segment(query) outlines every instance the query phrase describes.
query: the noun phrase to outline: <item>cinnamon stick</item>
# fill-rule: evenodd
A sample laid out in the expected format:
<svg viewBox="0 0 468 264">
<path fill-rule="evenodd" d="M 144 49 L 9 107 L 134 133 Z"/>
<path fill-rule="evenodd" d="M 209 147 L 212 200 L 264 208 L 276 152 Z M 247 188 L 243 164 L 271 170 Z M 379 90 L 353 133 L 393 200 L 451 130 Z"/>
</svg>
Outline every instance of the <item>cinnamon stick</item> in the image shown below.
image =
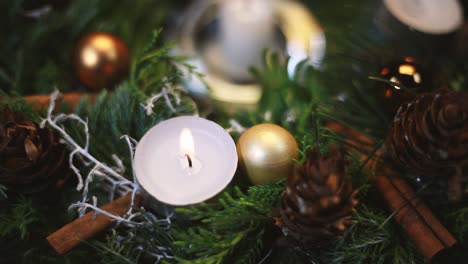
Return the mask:
<svg viewBox="0 0 468 264">
<path fill-rule="evenodd" d="M 409 185 L 403 179 L 396 177 L 377 176 L 372 178 L 373 185 L 381 192 L 390 211 L 395 212 L 394 218 L 413 241 L 418 249 L 427 260 L 431 260 L 438 252 L 456 245 L 457 241 L 441 223 L 428 207 L 415 193 Z"/>
<path fill-rule="evenodd" d="M 410 186 L 402 179 L 395 175 L 393 171 L 381 161 L 377 170 L 379 175 L 388 174 L 392 176 L 373 176 L 370 180 L 376 189 L 381 193 L 386 204 L 390 212 L 395 212 L 395 221 L 400 225 L 422 254 L 427 260 L 431 260 L 437 253 L 443 250 L 454 246 L 457 242 L 453 236 L 441 223 L 426 204 L 421 200 Z M 351 135 L 360 141 L 349 142 L 370 152 L 371 140 L 355 130 L 343 126 L 335 122 L 331 122 L 326 126 L 342 134 Z M 375 157 L 366 164 L 366 169 L 370 169 L 376 161 L 380 159 L 380 151 L 378 151 Z M 361 160 L 364 161 L 367 157 L 362 153 Z M 366 145 L 358 144 L 365 141 Z"/>
<path fill-rule="evenodd" d="M 104 230 L 112 224 L 112 219 L 107 216 L 99 213 L 94 220 L 95 212 L 89 212 L 81 218 L 79 218 L 61 228 L 47 237 L 48 242 L 58 254 L 62 255 L 77 246 L 82 240 L 86 240 L 93 237 L 97 234 Z M 99 208 L 112 214 L 122 216 L 130 207 L 132 194 L 130 193 Z M 137 207 L 141 203 L 142 197 L 138 193 L 135 197 L 134 203 Z"/>
<path fill-rule="evenodd" d="M 96 94 L 88 93 L 65 93 L 63 94 L 62 95 L 61 102 L 67 104 L 69 108 L 69 110 L 72 110 L 76 108 L 83 97 L 87 96 L 90 100 L 91 103 L 95 100 Z M 26 102 L 35 108 L 35 109 L 40 110 L 44 109 L 48 107 L 50 103 L 50 95 L 33 95 L 31 96 L 25 96 L 24 98 Z"/>
</svg>

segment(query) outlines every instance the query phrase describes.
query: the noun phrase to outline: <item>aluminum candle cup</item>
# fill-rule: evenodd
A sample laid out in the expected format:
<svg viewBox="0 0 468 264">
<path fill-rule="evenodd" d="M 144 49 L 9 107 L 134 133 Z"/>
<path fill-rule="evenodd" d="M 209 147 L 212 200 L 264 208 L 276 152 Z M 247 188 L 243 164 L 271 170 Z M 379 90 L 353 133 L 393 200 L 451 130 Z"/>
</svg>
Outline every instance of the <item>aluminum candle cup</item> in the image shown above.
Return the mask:
<svg viewBox="0 0 468 264">
<path fill-rule="evenodd" d="M 202 118 L 189 116 L 183 116 L 167 120 L 157 125 L 148 131 L 137 145 L 134 160 L 134 167 L 137 180 L 146 194 L 151 199 L 146 199 L 145 205 L 152 209 L 161 207 L 161 203 L 172 206 L 187 206 L 202 202 L 214 196 L 223 190 L 229 184 L 235 173 L 238 162 L 235 143 L 229 134 L 221 127 L 215 123 Z"/>
</svg>

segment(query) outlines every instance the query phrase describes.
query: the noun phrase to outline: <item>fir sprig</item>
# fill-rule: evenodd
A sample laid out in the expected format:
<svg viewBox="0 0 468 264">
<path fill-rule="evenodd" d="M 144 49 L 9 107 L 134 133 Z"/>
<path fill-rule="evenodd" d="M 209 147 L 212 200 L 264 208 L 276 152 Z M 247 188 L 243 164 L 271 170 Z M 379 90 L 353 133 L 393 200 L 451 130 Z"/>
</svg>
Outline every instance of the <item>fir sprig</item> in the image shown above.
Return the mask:
<svg viewBox="0 0 468 264">
<path fill-rule="evenodd" d="M 171 262 L 174 258 L 174 248 L 172 244 L 173 240 L 171 236 L 170 227 L 170 222 L 166 219 L 157 219 L 152 213 L 141 210 L 142 215 L 138 218 L 145 219 L 145 224 L 131 227 L 125 226 L 118 226 L 111 231 L 106 237 L 106 242 L 96 240 L 88 244 L 102 254 L 102 263 L 152 263 L 164 260 Z"/>
<path fill-rule="evenodd" d="M 10 236 L 14 234 L 18 234 L 20 239 L 25 239 L 28 233 L 30 226 L 39 220 L 35 210 L 30 199 L 24 197 L 20 197 L 15 204 L 13 204 L 7 209 L 1 209 L 6 213 L 0 212 L 5 215 L 0 219 L 0 237 L 5 237 Z"/>
<path fill-rule="evenodd" d="M 23 115 L 27 118 L 35 122 L 39 122 L 40 120 L 40 115 L 37 110 L 32 107 L 31 105 L 27 104 L 25 100 L 20 96 L 18 94 L 14 94 L 14 96 L 9 95 L 5 92 L 0 89 L 0 109 L 2 109 L 6 106 L 8 106 L 12 111 L 21 113 Z"/>
<path fill-rule="evenodd" d="M 245 194 L 238 187 L 234 188 L 234 194 L 225 191 L 216 204 L 205 204 L 191 208 L 178 209 L 178 212 L 197 220 L 200 224 L 187 230 L 179 229 L 174 231 L 174 236 L 176 240 L 174 244 L 183 248 L 184 254 L 178 258 L 181 263 L 221 263 L 235 254 L 237 260 L 231 263 L 256 263 L 259 259 L 263 246 L 263 235 L 266 227 L 273 224 L 273 215 L 279 201 L 280 194 L 283 190 L 283 182 L 281 181 L 276 184 L 268 185 L 252 186 Z"/>
<path fill-rule="evenodd" d="M 400 263 L 421 264 L 425 262 L 409 240 L 403 238 L 397 226 L 387 221 L 388 217 L 386 213 L 380 210 L 361 205 L 352 217 L 356 222 L 346 233 L 344 239 L 336 241 L 328 250 L 326 254 L 329 264 L 354 263 Z"/>
<path fill-rule="evenodd" d="M 1 185 L 0 186 L 0 197 L 5 198 L 5 199 L 8 198 L 7 193 L 6 195 L 7 188 L 5 186 Z"/>
<path fill-rule="evenodd" d="M 465 242 L 468 238 L 468 205 L 467 207 L 463 207 L 455 211 L 449 215 L 449 219 L 452 219 L 454 223 L 455 229 L 457 233 L 457 237 L 463 242 Z"/>
</svg>

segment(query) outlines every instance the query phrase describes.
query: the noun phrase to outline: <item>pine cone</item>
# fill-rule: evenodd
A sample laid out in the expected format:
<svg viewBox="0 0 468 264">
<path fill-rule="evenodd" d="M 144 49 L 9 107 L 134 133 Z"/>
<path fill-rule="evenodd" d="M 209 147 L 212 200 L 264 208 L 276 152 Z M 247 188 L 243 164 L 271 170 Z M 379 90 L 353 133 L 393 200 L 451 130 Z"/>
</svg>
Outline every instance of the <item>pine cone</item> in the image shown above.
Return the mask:
<svg viewBox="0 0 468 264">
<path fill-rule="evenodd" d="M 58 187 L 62 185 L 67 174 L 65 158 L 66 154 L 64 146 L 57 142 L 51 130 L 47 128 L 41 128 L 35 123 L 26 119 L 19 113 L 12 112 L 7 106 L 0 113 L 0 184 L 3 184 L 15 191 L 25 193 L 35 193 L 43 191 L 53 186 Z"/>
<path fill-rule="evenodd" d="M 356 196 L 358 191 L 353 191 L 350 180 L 347 175 L 347 161 L 344 160 L 342 155 L 337 149 L 331 149 L 328 154 L 321 154 L 318 150 L 314 149 L 308 152 L 307 156 L 307 160 L 303 165 L 296 167 L 294 173 L 287 178 L 286 188 L 282 195 L 280 214 L 279 226 L 282 227 L 285 234 L 294 238 L 307 248 L 314 246 L 318 246 L 334 238 L 342 236 L 347 227 L 352 223 L 351 216 L 353 209 L 358 203 Z"/>
<path fill-rule="evenodd" d="M 462 185 L 463 167 L 468 164 L 468 93 L 445 90 L 439 90 L 431 93 L 421 94 L 409 103 L 400 108 L 393 122 L 393 126 L 386 143 L 386 150 L 396 165 L 404 170 L 414 177 L 425 177 L 449 175 L 449 199 L 457 201 L 462 197 Z"/>
</svg>

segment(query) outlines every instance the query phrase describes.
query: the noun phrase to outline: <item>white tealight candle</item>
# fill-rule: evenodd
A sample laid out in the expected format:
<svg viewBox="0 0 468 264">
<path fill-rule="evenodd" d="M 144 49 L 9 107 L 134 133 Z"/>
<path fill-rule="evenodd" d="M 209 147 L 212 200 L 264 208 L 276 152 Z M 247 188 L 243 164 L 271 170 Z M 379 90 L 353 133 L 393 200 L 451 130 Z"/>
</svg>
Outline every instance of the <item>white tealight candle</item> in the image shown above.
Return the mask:
<svg viewBox="0 0 468 264">
<path fill-rule="evenodd" d="M 269 0 L 226 0 L 220 2 L 221 45 L 221 49 L 227 63 L 224 67 L 225 74 L 234 79 L 242 80 L 251 78 L 248 70 L 250 66 L 257 66 L 261 64 L 262 54 L 262 49 L 271 47 L 274 40 L 274 8 L 273 1 Z"/>
<path fill-rule="evenodd" d="M 403 23 L 420 32 L 432 34 L 444 34 L 452 32 L 459 28 L 463 22 L 463 13 L 462 8 L 458 0 L 384 0 L 384 3 L 389 11 L 399 20 Z"/>
<path fill-rule="evenodd" d="M 224 189 L 232 179 L 236 170 L 238 162 L 236 147 L 232 138 L 222 127 L 211 121 L 196 117 L 184 116 L 170 119 L 163 122 L 150 129 L 143 137 L 137 146 L 134 159 L 134 166 L 137 179 L 143 189 L 153 197 L 166 204 L 177 206 L 184 206 L 199 203 L 212 197 Z"/>
</svg>

